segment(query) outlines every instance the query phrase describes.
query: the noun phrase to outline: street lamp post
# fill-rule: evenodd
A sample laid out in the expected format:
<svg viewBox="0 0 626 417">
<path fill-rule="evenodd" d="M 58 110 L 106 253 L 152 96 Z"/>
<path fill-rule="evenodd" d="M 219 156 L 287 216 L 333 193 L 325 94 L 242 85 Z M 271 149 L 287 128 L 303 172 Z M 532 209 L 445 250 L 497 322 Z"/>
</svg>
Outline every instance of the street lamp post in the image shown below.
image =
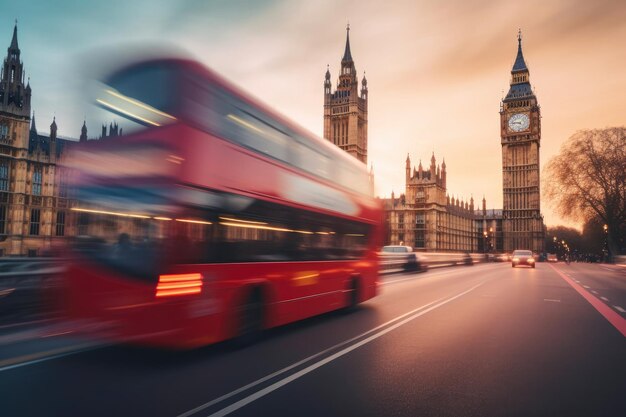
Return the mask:
<svg viewBox="0 0 626 417">
<path fill-rule="evenodd" d="M 605 262 L 609 263 L 610 261 L 611 256 L 609 247 L 608 242 L 608 224 L 603 224 L 604 238 L 603 253 L 605 260 Z"/>
</svg>

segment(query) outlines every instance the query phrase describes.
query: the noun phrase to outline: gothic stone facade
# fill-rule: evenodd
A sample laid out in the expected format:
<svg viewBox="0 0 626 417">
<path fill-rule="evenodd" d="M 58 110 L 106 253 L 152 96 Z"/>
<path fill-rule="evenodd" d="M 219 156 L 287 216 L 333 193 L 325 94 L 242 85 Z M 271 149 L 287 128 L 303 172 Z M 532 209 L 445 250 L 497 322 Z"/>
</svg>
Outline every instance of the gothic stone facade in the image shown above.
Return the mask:
<svg viewBox="0 0 626 417">
<path fill-rule="evenodd" d="M 31 92 L 30 82 L 25 83 L 25 76 L 17 38 L 17 26 L 15 26 L 12 39 L 3 64 L 0 82 L 0 256 L 36 256 L 52 246 L 55 240 L 71 233 L 68 225 L 70 201 L 67 197 L 67 188 L 64 176 L 56 166 L 64 150 L 72 141 L 58 138 L 56 121 L 51 122 L 49 137 L 37 134 L 33 115 L 31 128 Z"/>
<path fill-rule="evenodd" d="M 511 72 L 510 88 L 506 97 L 502 100 L 500 112 L 500 123 L 502 154 L 503 194 L 503 216 L 504 250 L 508 252 L 518 249 L 527 249 L 536 252 L 544 252 L 544 226 L 540 208 L 540 156 L 541 122 L 540 108 L 529 81 L 529 72 L 522 53 L 521 33 L 518 37 L 518 50 L 516 59 Z"/>
<path fill-rule="evenodd" d="M 411 170 L 411 162 L 408 155 L 406 162 L 406 192 L 398 198 L 392 193 L 391 199 L 384 199 L 387 233 L 387 244 L 412 246 L 415 250 L 437 252 L 447 251 L 454 252 L 477 252 L 479 248 L 477 240 L 473 197 L 467 203 L 448 195 L 446 185 L 447 178 L 445 159 L 440 166 L 436 165 L 436 160 L 433 153 L 429 170 L 424 170 L 420 161 L 418 168 Z"/>
<path fill-rule="evenodd" d="M 442 252 L 498 253 L 503 251 L 502 210 L 487 209 L 485 197 L 482 201 L 482 208 L 475 208 L 473 196 L 468 203 L 447 194 L 447 176 L 445 159 L 439 167 L 433 154 L 429 169 L 425 170 L 420 160 L 418 167 L 411 169 L 411 162 L 408 155 L 406 162 L 406 186 L 405 193 L 396 198 L 393 192 L 390 199 L 383 200 L 387 233 L 386 244 L 411 246 L 417 251 Z"/>
<path fill-rule="evenodd" d="M 328 140 L 362 162 L 367 164 L 368 134 L 368 91 L 366 79 L 363 75 L 360 97 L 358 91 L 358 82 L 356 68 L 351 55 L 349 39 L 349 27 L 348 25 L 345 50 L 341 63 L 341 71 L 335 92 L 331 92 L 331 78 L 330 69 L 326 70 L 324 85 L 324 138 Z"/>
</svg>

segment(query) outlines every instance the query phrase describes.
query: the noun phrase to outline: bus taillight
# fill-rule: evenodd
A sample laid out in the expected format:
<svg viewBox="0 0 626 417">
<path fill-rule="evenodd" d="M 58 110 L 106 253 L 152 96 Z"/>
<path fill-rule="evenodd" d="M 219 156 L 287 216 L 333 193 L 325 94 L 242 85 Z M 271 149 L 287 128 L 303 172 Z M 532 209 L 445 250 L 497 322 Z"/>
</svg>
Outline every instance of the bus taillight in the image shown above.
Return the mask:
<svg viewBox="0 0 626 417">
<path fill-rule="evenodd" d="M 188 274 L 182 274 L 160 275 L 156 290 L 156 298 L 162 297 L 184 295 L 199 294 L 202 289 L 202 275 L 199 273 L 192 273 Z"/>
</svg>

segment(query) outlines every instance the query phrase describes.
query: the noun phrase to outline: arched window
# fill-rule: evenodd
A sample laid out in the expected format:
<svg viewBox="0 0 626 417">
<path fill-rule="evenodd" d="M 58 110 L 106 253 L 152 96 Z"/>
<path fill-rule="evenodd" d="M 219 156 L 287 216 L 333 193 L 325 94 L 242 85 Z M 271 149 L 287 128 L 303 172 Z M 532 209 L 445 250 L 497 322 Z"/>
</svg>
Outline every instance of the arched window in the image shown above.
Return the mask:
<svg viewBox="0 0 626 417">
<path fill-rule="evenodd" d="M 8 139 L 9 135 L 9 128 L 7 124 L 0 124 L 0 139 Z"/>
<path fill-rule="evenodd" d="M 38 196 L 41 195 L 42 189 L 42 171 L 41 167 L 37 167 L 34 169 L 33 176 L 33 180 L 32 195 Z"/>
<path fill-rule="evenodd" d="M 0 191 L 8 191 L 9 189 L 9 172 L 10 168 L 8 160 L 0 160 Z"/>
</svg>

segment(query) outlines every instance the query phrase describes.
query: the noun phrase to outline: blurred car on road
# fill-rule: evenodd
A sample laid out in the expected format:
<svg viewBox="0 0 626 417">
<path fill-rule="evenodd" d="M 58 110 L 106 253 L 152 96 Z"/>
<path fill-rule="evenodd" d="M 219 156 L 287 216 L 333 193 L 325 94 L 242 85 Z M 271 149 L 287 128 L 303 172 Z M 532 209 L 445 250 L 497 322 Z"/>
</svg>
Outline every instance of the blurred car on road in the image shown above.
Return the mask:
<svg viewBox="0 0 626 417">
<path fill-rule="evenodd" d="M 398 269 L 402 269 L 407 272 L 412 271 L 423 271 L 427 270 L 427 266 L 425 259 L 421 258 L 414 252 L 412 247 L 400 245 L 389 245 L 383 247 L 379 253 L 380 258 L 381 270 Z"/>
<path fill-rule="evenodd" d="M 528 250 L 515 250 L 512 255 L 512 266 L 513 268 L 517 266 L 522 265 L 530 266 L 535 269 L 535 260 L 532 251 Z"/>
<path fill-rule="evenodd" d="M 547 256 L 547 261 L 550 262 L 558 262 L 558 259 L 556 254 L 551 254 L 550 252 Z"/>
<path fill-rule="evenodd" d="M 511 259 L 510 255 L 505 253 L 500 254 L 496 255 L 495 261 L 500 262 L 509 262 Z"/>
</svg>

